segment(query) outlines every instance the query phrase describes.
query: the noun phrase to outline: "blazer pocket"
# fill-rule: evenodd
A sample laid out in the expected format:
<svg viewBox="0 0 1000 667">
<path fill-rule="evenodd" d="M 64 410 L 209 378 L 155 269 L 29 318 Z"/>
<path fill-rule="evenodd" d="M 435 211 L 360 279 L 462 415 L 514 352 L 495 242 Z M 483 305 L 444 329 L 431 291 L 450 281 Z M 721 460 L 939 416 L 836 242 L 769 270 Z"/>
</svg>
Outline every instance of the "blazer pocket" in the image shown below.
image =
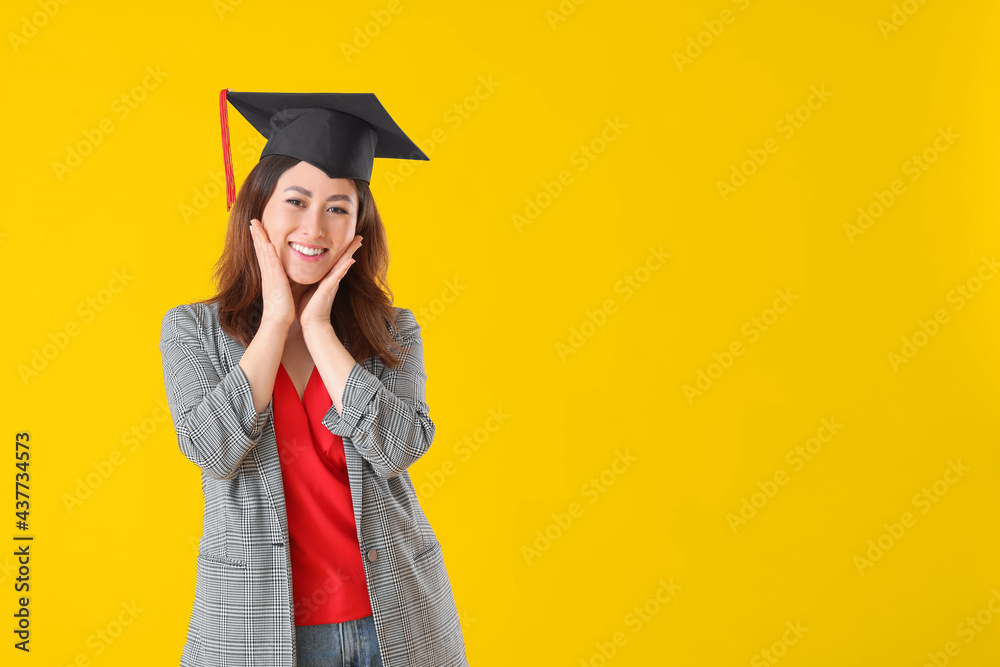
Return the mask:
<svg viewBox="0 0 1000 667">
<path fill-rule="evenodd" d="M 199 553 L 198 558 L 215 563 L 241 569 L 245 569 L 247 566 L 245 562 L 229 558 L 225 556 L 215 554 Z"/>
<path fill-rule="evenodd" d="M 415 555 L 413 561 L 417 562 L 429 557 L 441 549 L 441 543 L 435 538 L 432 544 Z"/>
</svg>

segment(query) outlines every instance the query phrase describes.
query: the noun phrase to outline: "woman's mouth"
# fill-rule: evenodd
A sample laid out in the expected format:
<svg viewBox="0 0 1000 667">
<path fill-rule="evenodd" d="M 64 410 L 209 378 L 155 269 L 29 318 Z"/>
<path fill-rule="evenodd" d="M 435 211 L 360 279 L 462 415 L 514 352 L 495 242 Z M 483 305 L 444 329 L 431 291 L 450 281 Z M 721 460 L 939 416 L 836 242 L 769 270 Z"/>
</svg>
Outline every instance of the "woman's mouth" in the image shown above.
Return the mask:
<svg viewBox="0 0 1000 667">
<path fill-rule="evenodd" d="M 328 248 L 312 248 L 292 242 L 289 245 L 298 257 L 304 261 L 317 262 L 328 252 Z"/>
</svg>

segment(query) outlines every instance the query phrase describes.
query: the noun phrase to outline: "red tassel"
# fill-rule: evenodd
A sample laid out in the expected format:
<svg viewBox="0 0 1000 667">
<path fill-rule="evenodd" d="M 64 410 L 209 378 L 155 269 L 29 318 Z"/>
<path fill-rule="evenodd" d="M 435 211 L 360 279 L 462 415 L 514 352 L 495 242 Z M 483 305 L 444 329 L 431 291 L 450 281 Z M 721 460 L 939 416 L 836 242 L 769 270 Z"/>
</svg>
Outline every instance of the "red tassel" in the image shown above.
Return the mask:
<svg viewBox="0 0 1000 667">
<path fill-rule="evenodd" d="M 227 213 L 236 199 L 235 192 L 235 182 L 232 163 L 228 122 L 228 115 L 227 92 L 232 89 L 225 88 L 220 91 L 220 116 L 223 148 L 224 166 L 226 176 L 227 190 L 226 194 L 227 198 Z"/>
</svg>

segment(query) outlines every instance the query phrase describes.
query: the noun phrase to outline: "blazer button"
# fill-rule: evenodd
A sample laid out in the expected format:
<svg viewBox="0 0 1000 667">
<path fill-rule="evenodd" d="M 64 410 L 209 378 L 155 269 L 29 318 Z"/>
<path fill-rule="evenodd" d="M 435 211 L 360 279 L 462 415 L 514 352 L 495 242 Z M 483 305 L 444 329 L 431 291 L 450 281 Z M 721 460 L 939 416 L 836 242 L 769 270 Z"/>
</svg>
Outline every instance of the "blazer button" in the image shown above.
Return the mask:
<svg viewBox="0 0 1000 667">
<path fill-rule="evenodd" d="M 371 562 L 375 562 L 378 556 L 377 552 L 375 548 L 370 548 L 367 553 L 368 560 Z"/>
</svg>

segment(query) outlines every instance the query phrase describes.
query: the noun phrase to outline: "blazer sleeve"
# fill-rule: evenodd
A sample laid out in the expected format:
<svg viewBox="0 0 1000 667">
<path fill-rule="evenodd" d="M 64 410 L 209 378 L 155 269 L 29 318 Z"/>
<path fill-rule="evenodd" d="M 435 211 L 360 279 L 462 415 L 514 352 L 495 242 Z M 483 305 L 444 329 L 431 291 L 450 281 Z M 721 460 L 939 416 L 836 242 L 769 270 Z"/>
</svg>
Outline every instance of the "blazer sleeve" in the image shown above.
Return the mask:
<svg viewBox="0 0 1000 667">
<path fill-rule="evenodd" d="M 436 428 L 429 416 L 425 396 L 426 377 L 420 328 L 411 309 L 401 308 L 397 315 L 395 338 L 400 345 L 411 349 L 403 353 L 399 364 L 394 368 L 383 367 L 379 378 L 356 362 L 349 374 L 342 399 L 342 415 L 331 405 L 322 422 L 332 433 L 349 438 L 354 447 L 382 478 L 390 478 L 399 475 L 429 450 Z"/>
<path fill-rule="evenodd" d="M 168 401 L 180 448 L 186 457 L 214 479 L 230 479 L 236 476 L 244 458 L 261 437 L 274 397 L 262 413 L 256 413 L 251 387 L 243 369 L 237 363 L 224 377 L 220 377 L 199 335 L 200 325 L 192 306 L 186 304 L 170 309 L 163 319 L 159 347 L 162 354 L 164 377 Z"/>
</svg>

